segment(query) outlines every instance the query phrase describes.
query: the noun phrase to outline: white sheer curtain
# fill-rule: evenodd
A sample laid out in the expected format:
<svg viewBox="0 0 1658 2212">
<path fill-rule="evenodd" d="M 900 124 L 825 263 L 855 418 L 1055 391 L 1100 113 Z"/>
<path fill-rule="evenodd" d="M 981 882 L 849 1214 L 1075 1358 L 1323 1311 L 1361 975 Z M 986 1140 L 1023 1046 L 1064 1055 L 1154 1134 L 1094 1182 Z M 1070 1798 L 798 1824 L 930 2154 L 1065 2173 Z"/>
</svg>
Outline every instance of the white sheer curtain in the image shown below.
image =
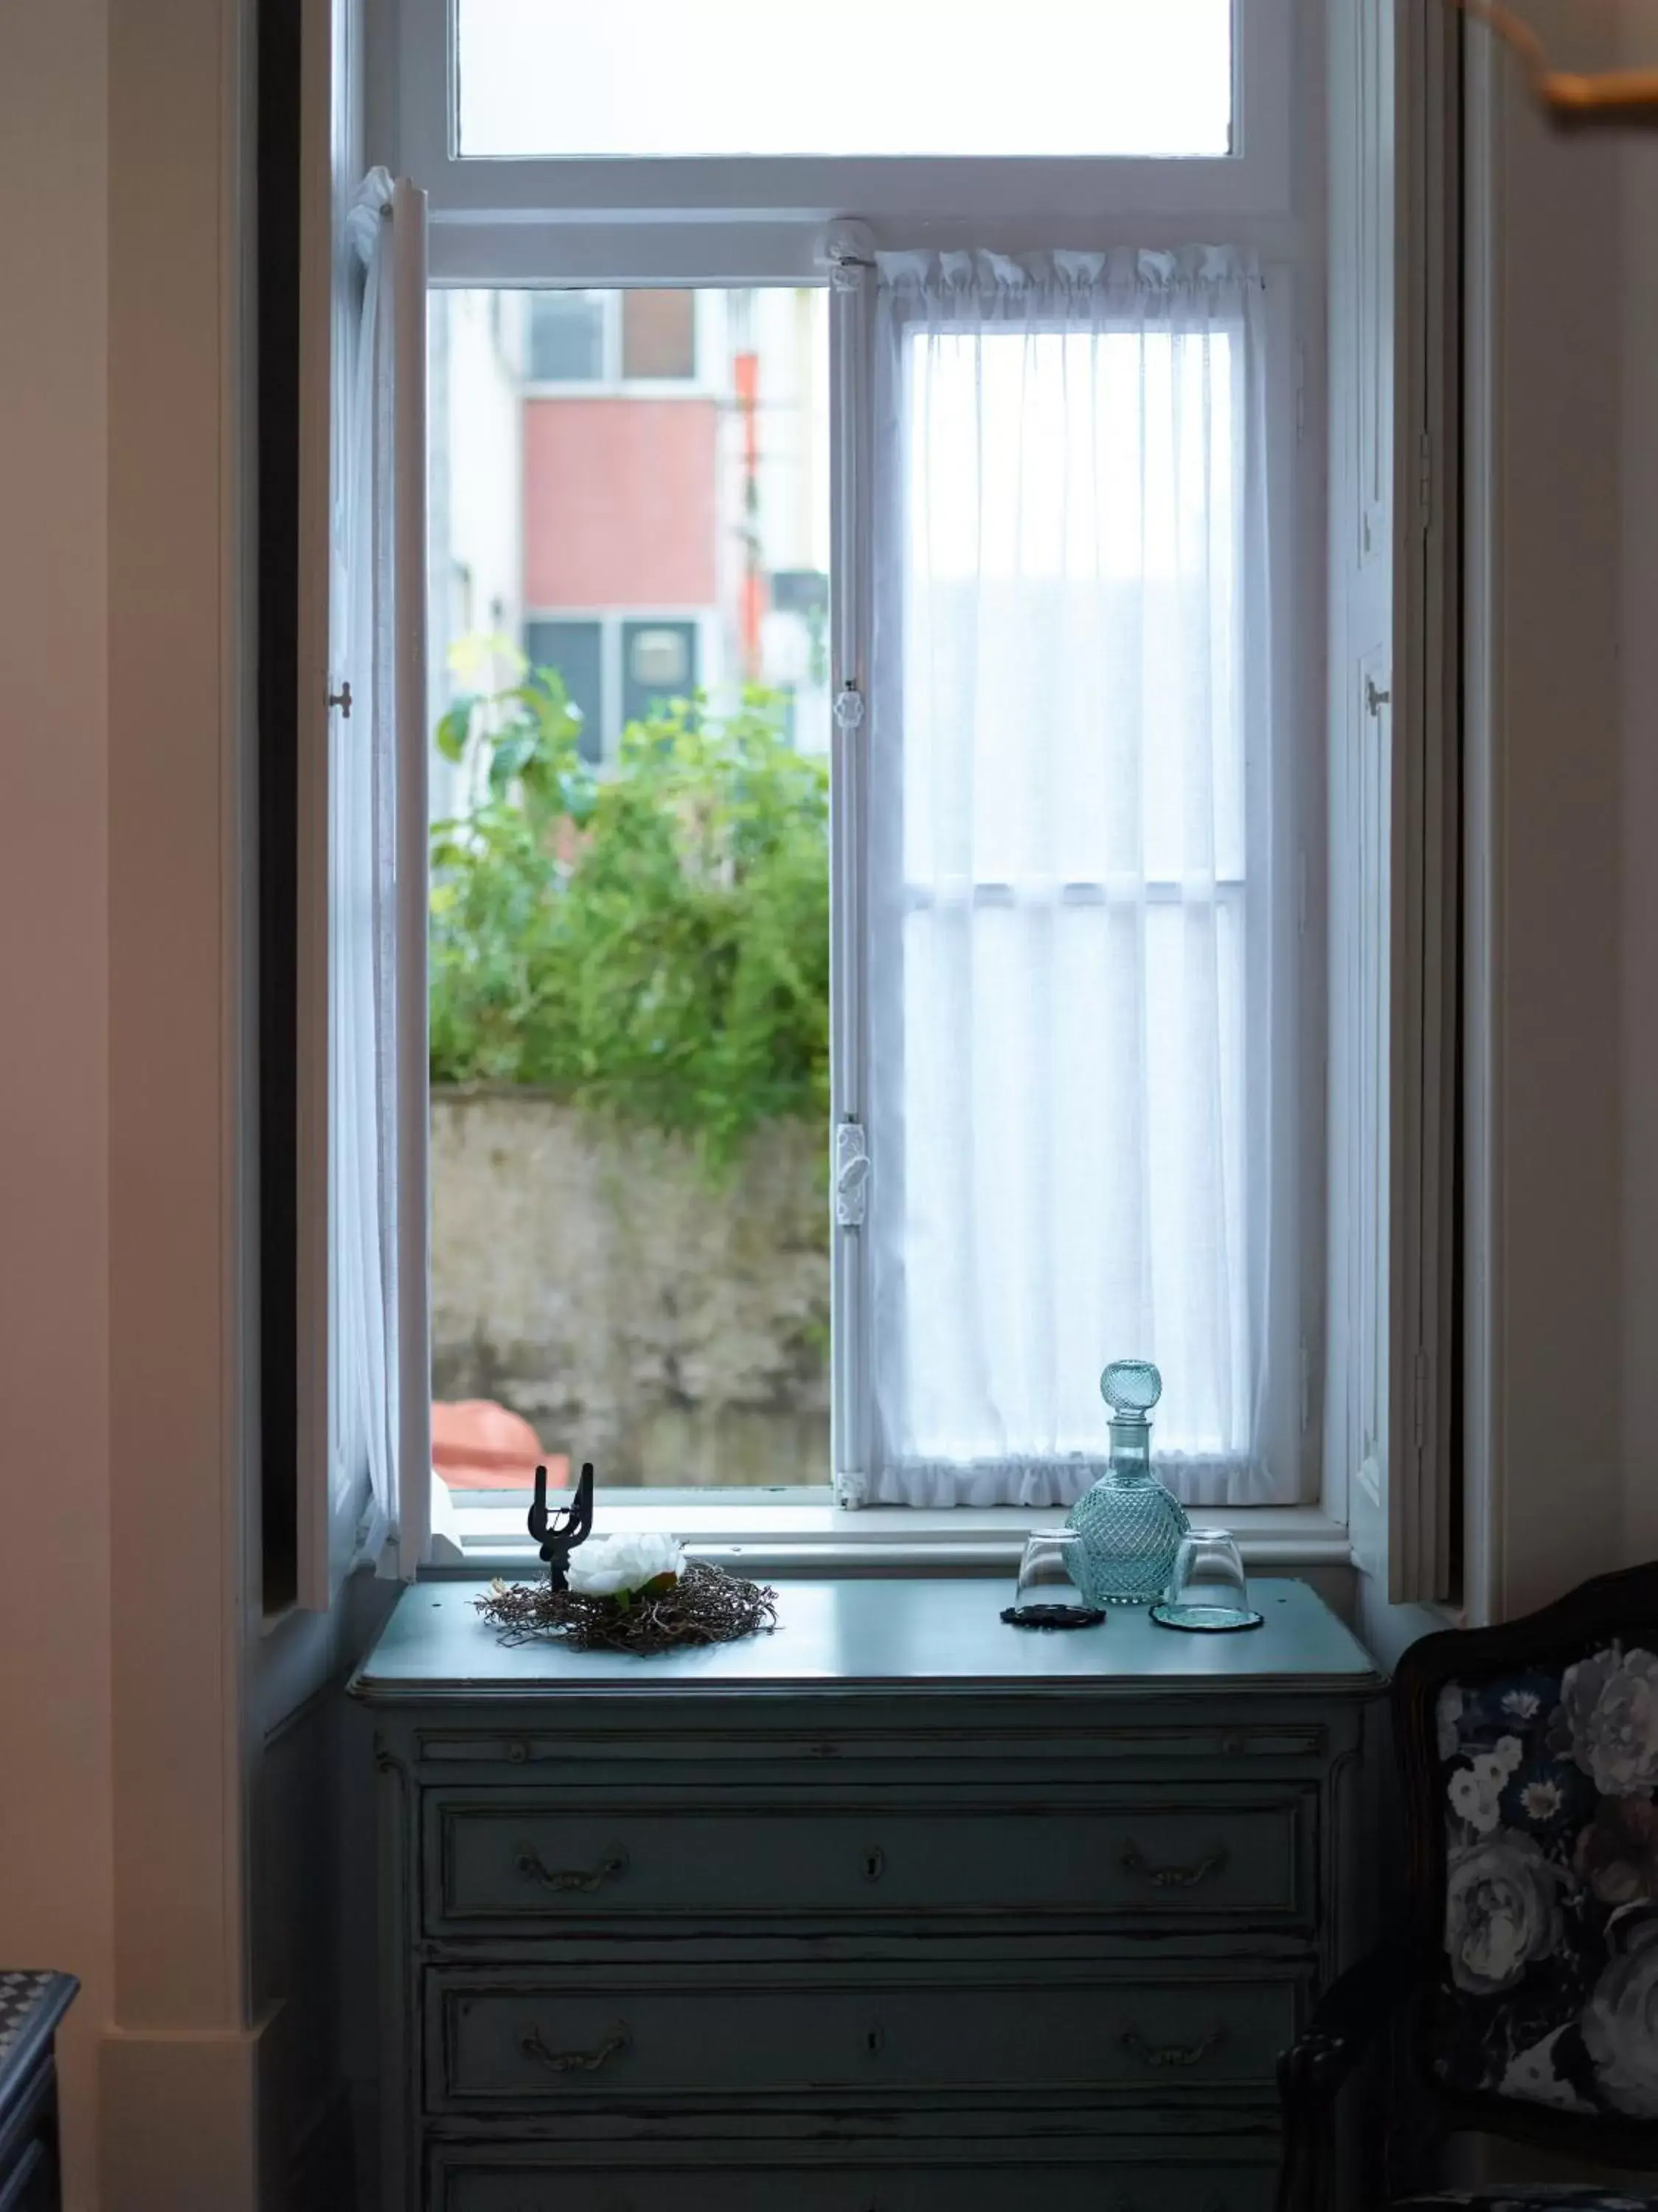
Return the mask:
<svg viewBox="0 0 1658 2212">
<path fill-rule="evenodd" d="M 1228 252 L 881 256 L 876 293 L 873 413 L 877 497 L 870 733 L 870 1301 L 875 1438 L 870 1502 L 1048 1505 L 1075 1497 L 1099 1471 L 1106 1440 L 1097 1375 L 1111 1357 L 1152 1357 L 1166 1377 L 1155 1434 L 1159 1470 L 1189 1502 L 1259 1504 L 1296 1496 L 1301 1364 L 1294 1276 L 1297 1237 L 1284 873 L 1272 830 L 1288 799 L 1288 749 L 1274 715 L 1261 278 Z"/>
<path fill-rule="evenodd" d="M 419 198 L 378 169 L 366 179 L 347 219 L 347 249 L 362 272 L 361 309 L 344 380 L 332 560 L 331 639 L 336 695 L 350 684 L 350 713 L 337 707 L 330 723 L 330 1006 L 331 1495 L 363 1510 L 360 1553 L 385 1573 L 411 1576 L 427 1547 L 431 1505 L 429 1361 L 423 1357 L 425 1177 L 424 860 L 425 836 L 424 635 L 409 636 L 408 561 L 424 568 L 424 486 L 410 471 L 414 455 L 424 477 L 424 362 L 410 343 L 424 325 L 424 271 L 396 220 L 420 222 Z M 402 301 L 398 288 L 419 281 L 418 301 Z"/>
</svg>

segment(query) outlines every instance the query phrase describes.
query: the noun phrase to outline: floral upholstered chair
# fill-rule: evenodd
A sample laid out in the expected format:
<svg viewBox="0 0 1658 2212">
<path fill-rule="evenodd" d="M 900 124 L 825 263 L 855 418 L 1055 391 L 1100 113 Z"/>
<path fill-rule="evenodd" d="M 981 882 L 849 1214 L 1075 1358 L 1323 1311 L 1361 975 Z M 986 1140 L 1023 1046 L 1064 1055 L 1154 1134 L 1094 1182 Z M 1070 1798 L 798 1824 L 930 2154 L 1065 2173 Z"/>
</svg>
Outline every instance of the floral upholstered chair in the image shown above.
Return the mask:
<svg viewBox="0 0 1658 2212">
<path fill-rule="evenodd" d="M 1405 1653 L 1391 1698 L 1406 1826 L 1406 1923 L 1377 1954 L 1338 1979 L 1278 2069 L 1285 2129 L 1280 2212 L 1334 2212 L 1335 2093 L 1381 2029 L 1395 2024 L 1427 2126 L 1389 2129 L 1387 2157 L 1362 2162 L 1366 2179 L 1399 2161 L 1399 2145 L 1469 2129 L 1535 2143 L 1584 2162 L 1653 2176 L 1643 2190 L 1503 2186 L 1478 2197 L 1411 2196 L 1409 2171 L 1387 2173 L 1393 2204 L 1484 2205 L 1494 2211 L 1627 2207 L 1658 2212 L 1658 1564 L 1596 1579 L 1546 1610 L 1497 1628 L 1429 1636 Z"/>
</svg>

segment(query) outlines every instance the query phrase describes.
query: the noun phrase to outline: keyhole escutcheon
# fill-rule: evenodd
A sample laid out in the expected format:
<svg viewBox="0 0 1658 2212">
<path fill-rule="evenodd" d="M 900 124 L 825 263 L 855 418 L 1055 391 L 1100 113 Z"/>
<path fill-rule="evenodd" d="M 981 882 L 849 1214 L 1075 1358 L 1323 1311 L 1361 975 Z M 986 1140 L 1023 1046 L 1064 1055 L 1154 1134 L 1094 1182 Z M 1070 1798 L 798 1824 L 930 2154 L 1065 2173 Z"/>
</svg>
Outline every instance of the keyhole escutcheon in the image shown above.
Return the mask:
<svg viewBox="0 0 1658 2212">
<path fill-rule="evenodd" d="M 863 1873 L 865 1880 L 873 1883 L 881 1880 L 886 1869 L 885 1852 L 878 1846 L 871 1846 L 865 1850 L 863 1859 Z"/>
</svg>

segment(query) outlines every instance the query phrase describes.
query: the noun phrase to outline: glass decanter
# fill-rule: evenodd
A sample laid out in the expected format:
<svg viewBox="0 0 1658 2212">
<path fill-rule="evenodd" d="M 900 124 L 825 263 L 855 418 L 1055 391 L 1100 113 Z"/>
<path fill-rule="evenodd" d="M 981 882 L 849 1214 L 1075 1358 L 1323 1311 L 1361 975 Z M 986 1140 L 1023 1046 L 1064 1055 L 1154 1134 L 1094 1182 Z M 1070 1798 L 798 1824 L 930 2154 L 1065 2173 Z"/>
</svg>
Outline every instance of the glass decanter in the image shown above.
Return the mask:
<svg viewBox="0 0 1658 2212">
<path fill-rule="evenodd" d="M 1084 1539 L 1078 1580 L 1089 1605 L 1150 1604 L 1163 1596 L 1179 1543 L 1190 1527 L 1184 1509 L 1151 1471 L 1149 1413 L 1162 1394 L 1160 1370 L 1150 1362 L 1126 1359 L 1107 1364 L 1100 1378 L 1100 1393 L 1111 1410 L 1111 1452 L 1106 1471 L 1073 1506 L 1066 1523 Z"/>
</svg>

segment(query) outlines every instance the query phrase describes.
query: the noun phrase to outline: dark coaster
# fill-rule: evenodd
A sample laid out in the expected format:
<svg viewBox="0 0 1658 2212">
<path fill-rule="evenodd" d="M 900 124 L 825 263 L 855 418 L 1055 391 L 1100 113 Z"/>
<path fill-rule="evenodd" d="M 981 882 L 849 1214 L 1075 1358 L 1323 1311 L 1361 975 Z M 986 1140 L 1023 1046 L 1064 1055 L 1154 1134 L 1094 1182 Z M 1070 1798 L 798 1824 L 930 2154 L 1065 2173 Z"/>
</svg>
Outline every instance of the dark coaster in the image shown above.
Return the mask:
<svg viewBox="0 0 1658 2212">
<path fill-rule="evenodd" d="M 1252 1630 L 1264 1625 L 1264 1615 L 1257 1611 L 1197 1606 L 1187 1607 L 1171 1607 L 1159 1603 L 1149 1608 L 1149 1619 L 1157 1626 L 1184 1632 L 1207 1633 L 1229 1633 Z"/>
<path fill-rule="evenodd" d="M 1100 1625 L 1107 1618 L 1104 1610 L 1079 1605 L 1040 1604 L 1006 1607 L 1000 1615 L 1003 1621 L 1020 1628 L 1046 1629 L 1074 1629 Z"/>
</svg>

